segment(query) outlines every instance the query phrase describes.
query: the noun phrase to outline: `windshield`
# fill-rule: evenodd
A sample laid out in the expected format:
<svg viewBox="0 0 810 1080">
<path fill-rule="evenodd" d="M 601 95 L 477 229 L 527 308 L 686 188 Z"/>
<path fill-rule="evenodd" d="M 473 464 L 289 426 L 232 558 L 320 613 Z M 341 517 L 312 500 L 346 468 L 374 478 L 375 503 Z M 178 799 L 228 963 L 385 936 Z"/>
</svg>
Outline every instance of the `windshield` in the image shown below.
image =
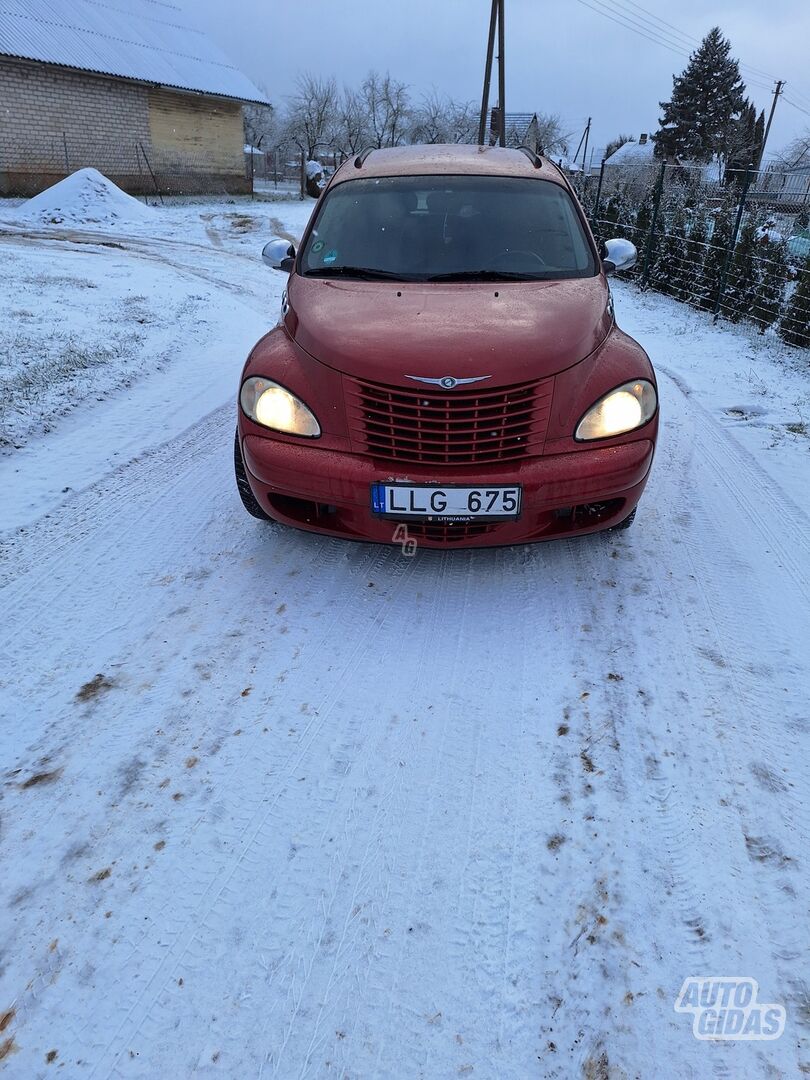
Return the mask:
<svg viewBox="0 0 810 1080">
<path fill-rule="evenodd" d="M 326 194 L 300 259 L 300 272 L 306 275 L 426 281 L 457 280 L 548 280 L 594 276 L 596 272 L 594 257 L 570 194 L 558 184 L 533 178 L 490 176 L 438 176 L 434 175 L 359 179 L 339 184 Z"/>
</svg>

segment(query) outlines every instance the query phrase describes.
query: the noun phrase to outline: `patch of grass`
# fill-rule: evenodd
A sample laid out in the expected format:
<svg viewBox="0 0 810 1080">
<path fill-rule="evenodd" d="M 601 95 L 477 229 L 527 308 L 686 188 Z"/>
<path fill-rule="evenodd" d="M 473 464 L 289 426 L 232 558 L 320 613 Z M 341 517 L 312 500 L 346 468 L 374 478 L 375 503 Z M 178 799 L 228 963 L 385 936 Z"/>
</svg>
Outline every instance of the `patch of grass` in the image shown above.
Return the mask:
<svg viewBox="0 0 810 1080">
<path fill-rule="evenodd" d="M 20 438 L 42 421 L 45 430 L 49 430 L 51 417 L 60 417 L 82 398 L 85 380 L 100 369 L 124 366 L 133 360 L 143 338 L 132 331 L 114 333 L 97 342 L 82 341 L 74 333 L 54 332 L 47 334 L 21 330 L 11 331 L 7 324 L 0 323 L 0 446 L 18 445 Z"/>
</svg>

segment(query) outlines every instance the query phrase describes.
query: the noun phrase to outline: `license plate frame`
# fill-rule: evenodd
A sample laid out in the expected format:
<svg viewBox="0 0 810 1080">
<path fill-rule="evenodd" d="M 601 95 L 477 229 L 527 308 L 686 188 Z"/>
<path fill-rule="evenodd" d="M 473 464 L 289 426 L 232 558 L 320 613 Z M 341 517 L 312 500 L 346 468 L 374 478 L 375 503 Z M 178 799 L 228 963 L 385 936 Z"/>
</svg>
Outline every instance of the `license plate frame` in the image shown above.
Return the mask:
<svg viewBox="0 0 810 1080">
<path fill-rule="evenodd" d="M 371 507 L 373 515 L 386 520 L 461 523 L 476 521 L 515 521 L 521 517 L 523 492 L 521 484 L 421 484 L 404 481 L 380 481 L 371 484 Z M 476 509 L 470 509 L 472 495 L 478 495 L 481 505 Z M 443 507 L 436 497 L 444 500 Z M 515 503 L 514 508 L 504 503 Z M 447 509 L 448 504 L 452 505 L 452 510 Z M 477 506 L 474 499 L 471 506 Z"/>
</svg>

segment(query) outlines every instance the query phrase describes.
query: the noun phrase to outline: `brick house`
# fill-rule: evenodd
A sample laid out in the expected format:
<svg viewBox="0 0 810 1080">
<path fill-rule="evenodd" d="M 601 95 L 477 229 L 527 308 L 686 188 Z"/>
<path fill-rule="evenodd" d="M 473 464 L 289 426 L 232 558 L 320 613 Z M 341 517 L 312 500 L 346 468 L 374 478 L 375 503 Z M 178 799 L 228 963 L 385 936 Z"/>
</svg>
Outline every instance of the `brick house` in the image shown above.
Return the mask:
<svg viewBox="0 0 810 1080">
<path fill-rule="evenodd" d="M 158 190 L 164 193 L 244 192 L 250 189 L 244 162 L 242 106 L 246 102 L 268 103 L 262 93 L 221 54 L 205 35 L 190 27 L 182 10 L 173 3 L 151 0 L 8 0 L 0 13 L 0 195 L 33 195 L 79 168 L 92 165 L 133 195 Z"/>
</svg>

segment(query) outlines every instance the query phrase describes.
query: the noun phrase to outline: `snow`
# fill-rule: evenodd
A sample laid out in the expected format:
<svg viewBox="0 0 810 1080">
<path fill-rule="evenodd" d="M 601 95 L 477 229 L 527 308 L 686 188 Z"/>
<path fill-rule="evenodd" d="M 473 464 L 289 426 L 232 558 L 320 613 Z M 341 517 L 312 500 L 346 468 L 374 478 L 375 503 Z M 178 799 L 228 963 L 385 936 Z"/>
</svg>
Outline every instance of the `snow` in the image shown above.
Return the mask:
<svg viewBox="0 0 810 1080">
<path fill-rule="evenodd" d="M 13 212 L 12 220 L 28 223 L 66 225 L 98 226 L 127 225 L 150 220 L 154 216 L 150 208 L 125 192 L 94 168 L 82 168 L 27 201 Z"/>
<path fill-rule="evenodd" d="M 642 143 L 634 141 L 628 141 L 614 151 L 606 160 L 607 165 L 629 165 L 652 164 L 654 157 L 654 142 L 648 138 L 646 142 Z"/>
<path fill-rule="evenodd" d="M 76 385 L 72 410 L 2 455 L 0 739 L 0 1009 L 4 1073 L 15 1079 L 48 1075 L 47 1054 L 66 1076 L 497 1077 L 797 1077 L 808 1070 L 808 691 L 810 524 L 805 508 L 810 402 L 805 354 L 620 282 L 613 285 L 619 323 L 650 350 L 660 374 L 662 433 L 652 478 L 634 528 L 625 534 L 512 549 L 403 553 L 323 538 L 249 520 L 236 498 L 231 467 L 235 386 L 248 345 L 275 321 L 285 278 L 260 264 L 262 242 L 281 230 L 299 236 L 312 203 L 169 205 L 135 227 L 0 230 L 0 242 L 15 271 L 0 282 L 5 323 L 15 304 L 33 312 L 26 333 L 47 347 L 61 316 L 80 345 L 98 344 L 134 294 L 144 340 L 101 386 L 93 368 Z M 787 1033 L 774 1043 L 698 1043 L 673 1004 L 687 976 L 756 977 L 763 999 L 787 1006 Z M 115 382 L 134 363 L 130 385 Z"/>
<path fill-rule="evenodd" d="M 246 76 L 236 69 L 208 37 L 189 23 L 189 17 L 179 6 L 158 0 L 127 0 L 126 4 L 100 3 L 95 0 L 9 0 L 0 12 L 0 54 L 122 77 L 157 86 L 166 86 L 267 104 L 267 98 Z"/>
<path fill-rule="evenodd" d="M 313 179 L 323 174 L 323 167 L 320 162 L 312 160 L 306 161 L 306 175 L 308 179 Z"/>
</svg>

